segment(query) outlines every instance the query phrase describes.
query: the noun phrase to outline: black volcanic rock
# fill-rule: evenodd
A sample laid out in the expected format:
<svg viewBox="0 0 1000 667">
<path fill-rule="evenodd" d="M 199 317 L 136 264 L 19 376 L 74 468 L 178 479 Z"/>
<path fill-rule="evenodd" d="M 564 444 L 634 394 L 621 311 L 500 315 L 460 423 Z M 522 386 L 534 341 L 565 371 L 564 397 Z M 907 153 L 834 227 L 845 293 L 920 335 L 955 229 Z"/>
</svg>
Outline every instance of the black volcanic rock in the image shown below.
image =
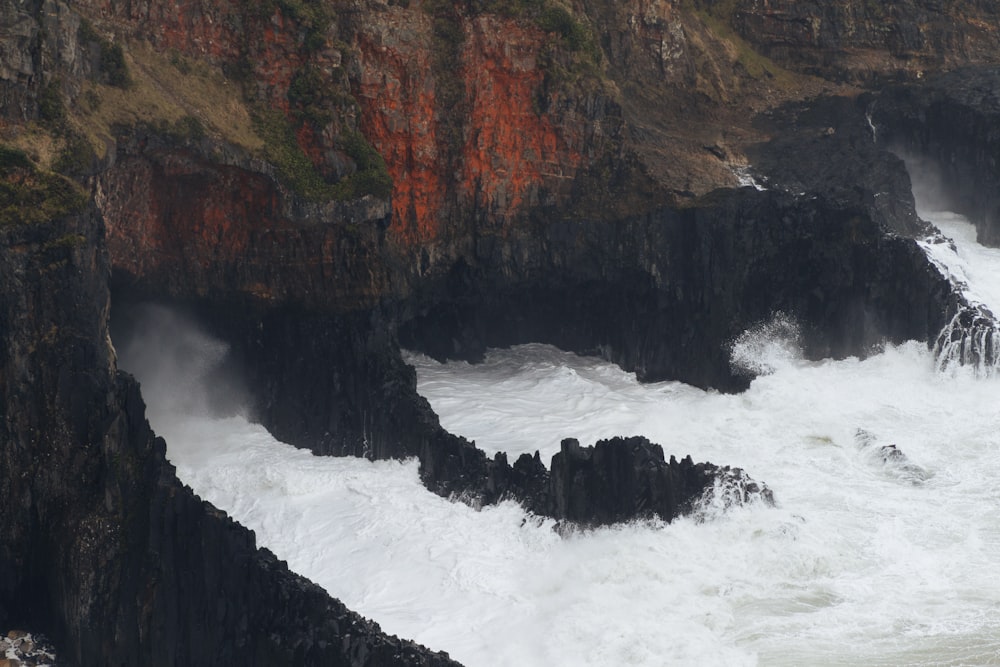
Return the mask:
<svg viewBox="0 0 1000 667">
<path fill-rule="evenodd" d="M 647 379 L 672 378 L 733 391 L 747 385 L 729 366 L 727 343 L 741 331 L 781 310 L 802 322 L 805 353 L 811 358 L 865 353 L 880 342 L 933 338 L 955 308 L 954 294 L 912 241 L 912 213 L 897 165 L 867 144 L 854 107 L 803 108 L 791 123 L 778 127 L 768 172 L 775 191 L 726 190 L 669 209 L 621 140 L 624 116 L 590 76 L 568 91 L 555 86 L 562 64 L 528 50 L 522 60 L 555 63 L 517 123 L 499 129 L 519 138 L 552 119 L 562 130 L 542 138 L 572 144 L 551 157 L 489 141 L 493 115 L 463 126 L 449 96 L 405 109 L 411 133 L 367 138 L 395 153 L 397 184 L 429 186 L 393 193 L 413 245 L 384 236 L 391 206 L 380 199 L 296 208 L 274 184 L 274 165 L 249 165 L 238 150 L 203 155 L 141 130 L 110 150 L 91 191 L 117 225 L 119 270 L 134 270 L 154 295 L 195 299 L 247 368 L 259 417 L 278 437 L 319 452 L 373 457 L 420 456 L 423 480 L 434 491 L 487 503 L 514 496 L 536 511 L 593 524 L 673 511 L 721 483 L 743 500 L 753 487 L 731 470 L 664 461 L 659 447 L 637 440 L 564 449 L 550 474 L 536 455 L 510 463 L 442 430 L 399 352 L 399 341 L 441 357 L 476 358 L 486 347 L 538 340 L 604 356 Z M 106 330 L 108 298 L 101 222 L 92 209 L 36 224 L 0 225 L 0 623 L 51 632 L 65 659 L 83 664 L 449 664 L 447 657 L 385 635 L 254 545 L 253 536 L 180 485 L 146 422 L 135 382 L 117 373 Z M 426 50 L 399 51 L 400 44 L 433 25 L 416 4 L 410 14 L 416 30 L 394 28 L 406 2 L 340 11 L 329 35 L 366 34 L 372 39 L 317 49 L 325 60 L 299 62 L 324 36 L 283 7 L 269 15 L 248 3 L 208 4 L 179 14 L 171 3 L 80 2 L 116 46 L 134 36 L 177 49 L 177 63 L 197 53 L 232 71 L 263 106 L 286 112 L 290 85 L 318 63 L 326 70 L 349 70 L 325 96 L 340 108 L 327 129 L 301 125 L 301 149 L 318 148 L 317 161 L 351 166 L 346 153 L 332 149 L 357 127 L 375 127 L 383 110 L 364 94 L 362 112 L 349 94 L 371 80 L 380 95 L 394 74 L 428 62 Z M 60 2 L 5 5 L 0 115 L 11 121 L 39 120 L 43 93 L 53 94 L 48 121 L 79 104 L 88 68 L 77 15 Z M 950 179 L 985 193 L 966 192 L 989 240 L 996 199 L 994 88 L 958 83 L 974 97 L 886 96 L 876 107 L 901 142 L 955 166 Z M 743 33 L 777 45 L 771 55 L 819 72 L 839 61 L 842 32 L 861 48 L 882 45 L 920 69 L 947 43 L 978 44 L 936 20 L 927 57 L 913 12 L 899 15 L 886 45 L 878 3 L 835 7 L 817 17 L 815 3 L 781 3 L 736 23 Z M 403 76 L 428 91 L 472 92 L 470 85 L 436 60 L 430 78 Z M 684 108 L 704 84 L 689 56 L 691 86 L 667 91 Z M 441 118 L 456 120 L 437 145 L 420 142 Z M 509 149 L 507 158 L 480 170 L 482 147 Z M 475 169 L 457 159 L 463 146 L 475 148 Z M 659 60 L 668 34 L 646 40 Z M 541 172 L 514 189 L 524 166 Z M 685 26 L 671 14 L 654 28 Z M 447 233 L 425 238 L 419 222 Z M 815 37 L 818 50 L 792 53 Z M 578 168 L 593 176 L 569 184 Z M 15 217 L 37 209 L 11 205 Z M 246 41 L 264 29 L 275 38 Z"/>
<path fill-rule="evenodd" d="M 250 409 L 281 439 L 326 455 L 351 455 L 374 459 L 418 457 L 421 478 L 430 491 L 481 506 L 513 498 L 532 513 L 584 525 L 601 525 L 650 517 L 669 521 L 690 510 L 694 501 L 716 482 L 724 483 L 729 471 L 710 464 L 694 464 L 690 459 L 665 461 L 662 447 L 640 437 L 600 441 L 593 447 L 582 447 L 568 439 L 547 469 L 538 454 L 523 454 L 511 465 L 503 452 L 490 458 L 472 443 L 443 429 L 428 402 L 416 392 L 416 372 L 404 363 L 388 326 L 379 323 L 377 316 L 309 315 L 290 309 L 253 315 L 253 308 L 237 311 L 220 308 L 196 310 L 215 333 L 230 342 L 233 365 L 241 368 L 258 402 Z M 128 319 L 129 308 L 120 297 L 115 320 Z"/>
<path fill-rule="evenodd" d="M 673 456 L 665 462 L 662 447 L 642 437 L 630 437 L 598 441 L 593 447 L 581 447 L 575 439 L 562 440 L 560 452 L 553 457 L 550 490 L 553 517 L 584 524 L 602 525 L 642 518 L 657 517 L 668 521 L 691 509 L 694 501 L 702 497 L 715 481 L 717 468 L 709 464 L 694 464 L 689 456 L 678 462 Z"/>
<path fill-rule="evenodd" d="M 923 84 L 892 87 L 881 93 L 873 107 L 874 120 L 877 125 L 880 142 L 911 156 L 930 159 L 943 182 L 945 199 L 937 203 L 967 216 L 976 224 L 979 243 L 996 247 L 1000 246 L 1000 169 L 996 157 L 1000 152 L 1000 67 L 968 68 L 940 75 Z"/>
<path fill-rule="evenodd" d="M 295 574 L 269 552 L 256 549 L 254 535 L 181 485 L 165 457 L 165 443 L 151 432 L 136 382 L 117 371 L 107 329 L 109 297 L 102 222 L 92 205 L 51 219 L 0 224 L 0 399 L 0 628 L 20 627 L 45 632 L 57 644 L 60 662 L 83 665 L 451 665 L 449 657 L 381 633 L 377 625 L 350 611 L 316 585 Z M 45 181 L 38 175 L 22 183 Z"/>
<path fill-rule="evenodd" d="M 505 454 L 499 453 L 490 461 L 469 443 L 451 453 L 451 466 L 441 467 L 433 447 L 421 456 L 422 475 L 430 488 L 482 504 L 513 498 L 535 515 L 551 517 L 577 526 L 592 527 L 645 519 L 659 519 L 667 522 L 698 509 L 698 500 L 714 501 L 716 487 L 724 497 L 719 498 L 723 505 L 744 504 L 755 499 L 773 503 L 770 489 L 751 480 L 741 469 L 722 468 L 708 463 L 695 464 L 689 456 L 678 462 L 674 456 L 665 461 L 662 447 L 640 436 L 625 438 L 619 437 L 598 441 L 594 446 L 582 447 L 576 439 L 563 439 L 560 452 L 553 456 L 549 471 L 543 465 L 537 452 L 533 456 L 523 453 L 511 467 Z"/>
<path fill-rule="evenodd" d="M 873 96 L 867 94 L 856 97 L 824 97 L 814 100 L 786 105 L 757 120 L 760 127 L 774 134 L 773 139 L 750 149 L 749 154 L 756 174 L 770 187 L 805 196 L 819 195 L 839 205 L 861 207 L 883 230 L 906 237 L 922 236 L 929 229 L 916 215 L 911 183 L 905 164 L 898 156 L 885 149 L 871 120 L 872 109 L 877 105 Z"/>
<path fill-rule="evenodd" d="M 914 241 L 886 228 L 889 209 L 874 208 L 875 195 L 863 188 L 824 195 L 746 188 L 719 191 L 684 209 L 667 209 L 610 224 L 582 220 L 550 221 L 544 228 L 499 242 L 480 239 L 478 260 L 461 268 L 461 281 L 452 276 L 428 284 L 419 297 L 404 303 L 398 337 L 403 346 L 443 358 L 477 359 L 486 348 L 541 341 L 582 354 L 598 354 L 649 381 L 668 379 L 729 391 L 744 389 L 749 381 L 730 368 L 729 345 L 739 334 L 781 310 L 802 324 L 804 353 L 810 358 L 862 356 L 884 341 L 927 340 L 937 335 L 949 310 L 951 290 Z M 893 160 L 908 187 L 901 162 Z"/>
</svg>

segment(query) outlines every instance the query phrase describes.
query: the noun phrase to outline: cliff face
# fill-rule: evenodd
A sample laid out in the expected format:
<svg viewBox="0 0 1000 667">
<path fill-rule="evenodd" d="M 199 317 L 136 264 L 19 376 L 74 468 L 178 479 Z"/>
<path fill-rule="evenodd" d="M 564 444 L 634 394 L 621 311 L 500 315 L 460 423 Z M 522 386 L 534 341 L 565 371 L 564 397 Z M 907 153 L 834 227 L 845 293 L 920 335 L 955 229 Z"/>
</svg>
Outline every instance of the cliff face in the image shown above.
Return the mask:
<svg viewBox="0 0 1000 667">
<path fill-rule="evenodd" d="M 797 2 L 790 0 L 739 0 L 735 3 L 705 3 L 729 7 L 731 21 L 741 35 L 767 56 L 791 68 L 836 80 L 865 83 L 918 79 L 925 74 L 965 64 L 994 64 L 1000 40 L 998 21 L 1000 11 L 994 3 L 972 0 L 944 3 L 922 0 L 896 0 L 888 2 L 845 2 L 841 3 Z"/>
<path fill-rule="evenodd" d="M 117 272 L 142 286 L 172 297 L 242 298 L 266 304 L 295 303 L 342 310 L 371 307 L 386 290 L 386 273 L 380 269 L 383 227 L 388 223 L 388 205 L 371 197 L 359 201 L 312 204 L 290 194 L 269 176 L 241 166 L 216 162 L 196 145 L 182 146 L 148 132 L 140 132 L 121 138 L 117 161 L 96 179 L 96 199 L 108 224 L 108 244 Z"/>
<path fill-rule="evenodd" d="M 540 28 L 524 21 L 490 15 L 429 15 L 425 9 L 390 8 L 387 15 L 370 13 L 355 38 L 360 50 L 356 91 L 362 109 L 363 129 L 386 159 L 394 182 L 392 232 L 405 244 L 428 244 L 442 237 L 468 232 L 471 224 L 482 230 L 494 229 L 542 203 L 566 194 L 582 166 L 600 156 L 621 126 L 620 114 L 595 80 L 593 91 L 546 91 L 545 61 L 551 40 Z M 448 29 L 450 42 L 437 33 Z"/>
<path fill-rule="evenodd" d="M 33 217 L 4 218 L 0 224 L 0 275 L 6 288 L 0 296 L 0 385 L 3 409 L 0 432 L 0 627 L 34 627 L 49 633 L 59 645 L 60 659 L 74 664 L 199 665 L 242 664 L 447 665 L 447 657 L 382 634 L 376 625 L 352 613 L 313 584 L 292 573 L 270 553 L 256 550 L 253 535 L 180 485 L 164 455 L 164 443 L 150 431 L 136 382 L 117 371 L 107 329 L 109 268 L 100 216 L 82 193 L 60 177 L 36 171 L 22 154 L 3 153 L 3 191 L 57 206 Z"/>
<path fill-rule="evenodd" d="M 638 2 L 587 5 L 562 11 L 547 3 L 496 3 L 488 12 L 474 4 L 361 2 L 333 7 L 308 2 L 247 7 L 242 3 L 217 2 L 206 8 L 153 1 L 141 3 L 83 2 L 78 5 L 105 33 L 150 41 L 157 50 L 201 58 L 237 78 L 258 118 L 262 106 L 281 110 L 300 150 L 327 182 L 342 181 L 364 165 L 348 147 L 348 136 L 359 130 L 384 159 L 392 187 L 389 240 L 418 273 L 447 269 L 478 235 L 507 234 L 537 211 L 576 211 L 584 217 L 618 218 L 736 184 L 750 144 L 768 137 L 748 116 L 835 87 L 832 83 L 782 69 L 782 65 L 835 81 L 870 82 L 896 71 L 904 78 L 956 63 L 991 61 L 1000 52 L 989 7 L 963 3 L 949 8 L 855 3 L 826 7 L 801 4 Z M 104 210 L 113 221 L 125 215 L 110 201 Z M 359 216 L 331 210 L 326 220 L 354 219 Z M 408 285 L 419 276 L 401 275 L 393 279 L 396 286 Z M 916 54 L 937 59 L 924 66 Z M 226 252 L 208 246 L 199 254 Z M 211 245 L 212 235 L 194 242 Z"/>
<path fill-rule="evenodd" d="M 877 101 L 841 84 L 918 78 L 923 71 L 960 63 L 998 61 L 996 8 L 990 3 L 817 3 L 638 0 L 560 4 L 546 0 L 317 2 L 45 0 L 0 9 L 0 108 L 2 141 L 28 149 L 32 162 L 71 174 L 90 189 L 52 192 L 39 198 L 17 189 L 1 211 L 0 386 L 5 413 L 0 425 L 0 621 L 49 629 L 72 659 L 87 664 L 446 664 L 447 658 L 385 636 L 253 545 L 253 537 L 180 487 L 147 425 L 136 385 L 117 373 L 107 338 L 107 272 L 114 271 L 117 309 L 130 297 L 172 299 L 191 305 L 231 345 L 253 388 L 257 415 L 277 436 L 320 453 L 383 457 L 418 456 L 429 488 L 492 502 L 512 494 L 536 512 L 585 523 L 625 520 L 655 500 L 667 520 L 697 496 L 720 468 L 665 459 L 661 448 L 636 439 L 587 449 L 570 442 L 549 470 L 532 456 L 510 464 L 441 429 L 399 353 L 400 342 L 437 356 L 476 359 L 487 346 L 540 340 L 607 357 L 647 379 L 672 378 L 733 391 L 750 381 L 729 366 L 727 343 L 779 309 L 801 321 L 808 356 L 860 355 L 884 340 L 929 339 L 962 306 L 911 239 L 920 233 L 902 164 L 873 142 L 865 116 L 900 128 L 895 139 L 953 164 L 952 181 L 989 182 L 995 121 L 988 94 L 964 96 L 947 87 L 902 89 Z M 21 186 L 42 177 L 20 156 L 13 172 Z M 732 188 L 753 174 L 768 190 Z M 988 221 L 996 198 L 976 203 Z"/>
<path fill-rule="evenodd" d="M 1000 101 L 996 98 L 1000 85 L 1000 70 L 993 68 L 969 68 L 933 77 L 923 86 L 897 86 L 886 91 L 874 107 L 874 118 L 879 125 L 881 142 L 913 158 L 926 158 L 945 186 L 945 200 L 937 203 L 966 215 L 976 224 L 979 243 L 996 247 L 1000 246 L 1000 170 L 996 158 L 1000 149 Z"/>
</svg>

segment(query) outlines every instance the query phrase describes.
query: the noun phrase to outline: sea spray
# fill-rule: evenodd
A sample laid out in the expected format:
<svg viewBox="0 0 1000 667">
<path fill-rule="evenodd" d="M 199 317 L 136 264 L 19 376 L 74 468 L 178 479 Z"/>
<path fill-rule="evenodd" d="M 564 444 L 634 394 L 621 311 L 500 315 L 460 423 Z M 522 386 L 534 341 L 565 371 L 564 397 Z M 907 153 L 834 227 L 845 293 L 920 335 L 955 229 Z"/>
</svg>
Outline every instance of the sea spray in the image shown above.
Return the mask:
<svg viewBox="0 0 1000 667">
<path fill-rule="evenodd" d="M 411 637 L 470 665 L 581 666 L 658 665 L 994 665 L 1000 655 L 1000 580 L 1000 515 L 1000 380 L 979 378 L 966 366 L 942 374 L 924 342 L 892 346 L 867 359 L 809 362 L 798 356 L 793 326 L 764 326 L 738 341 L 751 368 L 762 370 L 743 395 L 725 395 L 671 382 L 644 385 L 611 364 L 536 345 L 489 352 L 484 365 L 444 364 L 413 354 L 419 386 L 449 429 L 474 439 L 485 450 L 554 453 L 565 436 L 586 441 L 639 433 L 663 444 L 667 453 L 738 465 L 773 488 L 779 504 L 756 503 L 674 523 L 640 523 L 560 535 L 552 522 L 527 516 L 514 502 L 477 510 L 429 494 L 419 482 L 416 462 L 324 458 L 277 442 L 263 429 L 237 416 L 218 420 L 201 413 L 150 411 L 183 481 L 256 532 L 259 543 L 390 632 Z M 143 390 L 186 391 L 177 375 L 142 372 Z M 1000 266 L 980 272 L 971 263 L 967 283 L 980 293 Z M 917 484 L 884 448 L 894 446 L 925 477 Z M 872 436 L 859 442 L 859 428 Z"/>
<path fill-rule="evenodd" d="M 778 311 L 768 320 L 757 324 L 740 334 L 730 345 L 730 366 L 735 373 L 751 377 L 770 374 L 783 367 L 801 360 L 801 329 L 795 319 L 783 312 Z"/>
<path fill-rule="evenodd" d="M 994 314 L 1000 303 L 1000 278 L 995 271 L 1000 262 L 1000 250 L 985 248 L 975 243 L 975 228 L 963 217 L 952 213 L 921 210 L 921 214 L 938 228 L 939 232 L 921 241 L 920 245 L 936 267 L 955 287 L 963 301 L 932 344 L 939 370 L 946 372 L 959 367 L 969 367 L 977 374 L 988 377 L 996 374 L 1000 363 L 1000 327 Z"/>
</svg>

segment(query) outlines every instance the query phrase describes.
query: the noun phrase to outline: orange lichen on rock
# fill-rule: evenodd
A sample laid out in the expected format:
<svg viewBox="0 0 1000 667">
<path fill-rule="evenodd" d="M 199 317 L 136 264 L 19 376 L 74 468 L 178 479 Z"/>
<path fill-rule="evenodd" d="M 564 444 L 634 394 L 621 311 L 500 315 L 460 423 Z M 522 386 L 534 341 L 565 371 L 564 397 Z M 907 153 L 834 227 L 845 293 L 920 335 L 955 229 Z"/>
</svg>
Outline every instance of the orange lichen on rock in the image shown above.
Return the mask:
<svg viewBox="0 0 1000 667">
<path fill-rule="evenodd" d="M 392 233 L 409 245 L 438 239 L 446 223 L 448 205 L 501 220 L 509 219 L 525 206 L 536 204 L 542 187 L 573 177 L 583 158 L 565 135 L 566 131 L 536 109 L 544 74 L 538 61 L 547 36 L 541 30 L 518 21 L 489 15 L 461 21 L 460 69 L 455 74 L 462 89 L 464 109 L 443 109 L 434 74 L 431 20 L 420 11 L 393 10 L 381 16 L 377 24 L 369 24 L 359 37 L 361 76 L 354 92 L 362 107 L 362 130 L 385 159 L 394 183 Z M 456 146 L 448 146 L 441 128 L 442 117 L 461 125 L 461 143 Z M 447 116 L 464 112 L 462 119 Z"/>
<path fill-rule="evenodd" d="M 438 144 L 437 104 L 432 66 L 429 19 L 420 12 L 387 12 L 400 19 L 387 19 L 358 37 L 362 70 L 355 94 L 362 108 L 361 125 L 363 133 L 384 158 L 394 183 L 392 233 L 414 244 L 434 238 L 439 230 L 447 183 L 440 163 L 442 159 Z M 407 20 L 428 23 L 415 30 L 407 28 Z"/>
<path fill-rule="evenodd" d="M 460 188 L 462 199 L 475 202 L 490 214 L 505 217 L 527 206 L 536 205 L 540 187 L 553 181 L 574 178 L 583 156 L 565 139 L 565 128 L 555 126 L 550 117 L 537 111 L 539 91 L 545 74 L 539 67 L 538 57 L 543 45 L 544 35 L 535 29 L 528 29 L 512 21 L 484 15 L 472 21 L 463 54 L 463 67 L 471 113 L 463 157 Z"/>
</svg>

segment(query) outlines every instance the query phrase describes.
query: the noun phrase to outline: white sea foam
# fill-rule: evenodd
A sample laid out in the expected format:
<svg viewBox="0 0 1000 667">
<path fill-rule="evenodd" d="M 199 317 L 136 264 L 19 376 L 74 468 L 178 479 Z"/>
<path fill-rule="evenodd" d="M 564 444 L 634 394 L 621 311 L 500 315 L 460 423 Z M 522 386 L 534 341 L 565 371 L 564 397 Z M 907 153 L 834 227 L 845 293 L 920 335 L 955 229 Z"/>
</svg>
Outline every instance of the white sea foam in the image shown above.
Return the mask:
<svg viewBox="0 0 1000 667">
<path fill-rule="evenodd" d="M 412 354 L 420 386 L 448 429 L 474 439 L 485 451 L 540 451 L 546 460 L 566 436 L 588 443 L 608 436 L 644 434 L 677 455 L 739 466 L 774 490 L 777 507 L 740 507 L 703 524 L 685 518 L 668 525 L 629 525 L 560 537 L 547 521 L 531 521 L 511 502 L 479 511 L 435 497 L 420 486 L 416 463 L 323 458 L 275 442 L 264 430 L 240 418 L 223 419 L 150 407 L 151 423 L 164 437 L 182 480 L 257 533 L 259 542 L 383 628 L 444 651 L 470 666 L 773 665 L 1000 665 L 1000 484 L 1000 379 L 978 380 L 969 372 L 938 373 L 925 344 L 907 343 L 865 360 L 806 362 L 789 353 L 788 338 L 778 331 L 776 340 L 745 346 L 747 360 L 770 368 L 741 395 L 721 395 L 670 382 L 644 385 L 610 364 L 533 344 L 489 353 L 483 365 L 443 364 Z M 894 444 L 921 475 L 918 484 L 878 452 Z M 165 388 L 151 375 L 143 378 L 143 391 L 185 392 L 176 377 Z M 988 300 L 982 270 L 972 261 L 967 276 Z"/>
</svg>

